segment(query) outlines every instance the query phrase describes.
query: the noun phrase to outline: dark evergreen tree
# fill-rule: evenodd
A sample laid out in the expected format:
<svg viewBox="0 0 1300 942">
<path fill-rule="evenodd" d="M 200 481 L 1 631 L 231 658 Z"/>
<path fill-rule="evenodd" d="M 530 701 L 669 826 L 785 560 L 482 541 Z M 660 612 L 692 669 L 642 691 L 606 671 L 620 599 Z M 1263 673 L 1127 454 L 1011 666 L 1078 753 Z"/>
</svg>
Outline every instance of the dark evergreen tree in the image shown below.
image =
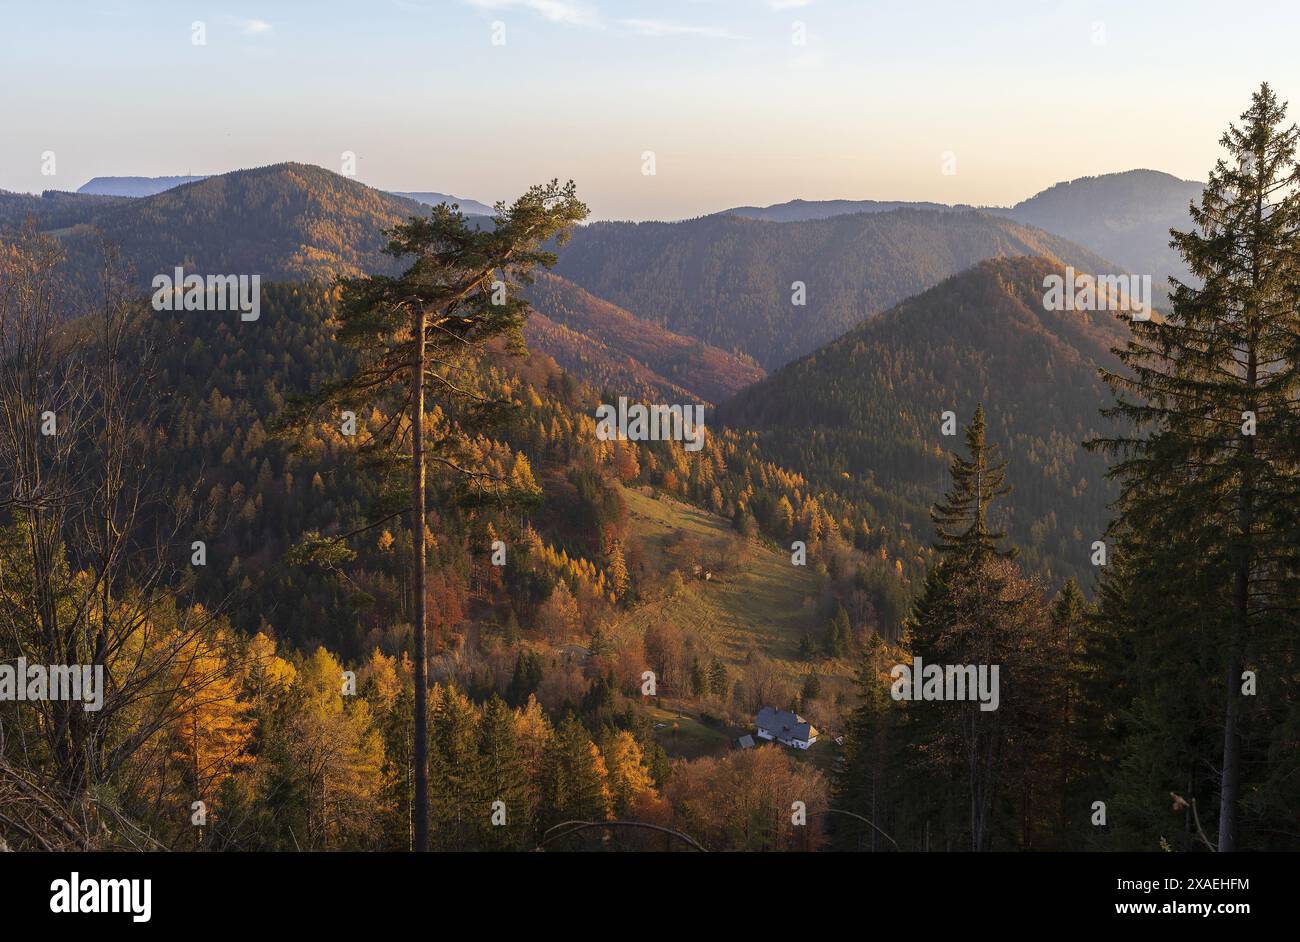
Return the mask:
<svg viewBox="0 0 1300 942">
<path fill-rule="evenodd" d="M 708 691 L 708 674 L 704 665 L 697 659 L 693 659 L 690 671 L 690 683 L 692 695 L 696 697 L 701 697 Z"/>
<path fill-rule="evenodd" d="M 728 695 L 729 679 L 726 667 L 718 657 L 714 655 L 708 670 L 709 690 L 715 697 L 724 698 Z"/>
<path fill-rule="evenodd" d="M 1083 652 L 1090 618 L 1095 611 L 1073 579 L 1068 579 L 1057 595 L 1049 613 L 1050 636 L 1061 644 L 1059 668 L 1062 672 L 1059 724 L 1052 724 L 1048 729 L 1055 732 L 1053 760 L 1058 767 L 1059 781 L 1056 791 L 1059 813 L 1055 828 L 1071 849 L 1079 849 L 1089 826 L 1086 811 L 1091 805 L 1086 796 L 1097 792 L 1082 786 L 1095 783 L 1095 769 L 1081 733 L 1087 728 L 1078 720 L 1084 706 L 1082 689 L 1085 667 Z M 1097 735 L 1105 735 L 1104 730 L 1096 730 Z"/>
<path fill-rule="evenodd" d="M 533 828 L 528 771 L 519 746 L 514 714 L 500 696 L 492 696 L 485 705 L 479 727 L 480 791 L 477 803 L 486 826 L 480 830 L 481 846 L 502 850 L 522 850 Z"/>
<path fill-rule="evenodd" d="M 1250 106 L 1220 140 L 1227 156 L 1216 163 L 1201 199 L 1191 210 L 1194 228 L 1171 235 L 1195 281 L 1174 281 L 1169 317 L 1135 322 L 1127 348 L 1116 350 L 1128 372 L 1106 372 L 1118 402 L 1108 413 L 1133 430 L 1091 442 L 1116 459 L 1110 472 L 1121 484 L 1112 555 L 1132 558 L 1124 575 L 1140 581 L 1133 592 L 1116 591 L 1109 599 L 1132 598 L 1138 590 L 1159 603 L 1132 611 L 1106 610 L 1130 632 L 1162 640 L 1157 649 L 1139 641 L 1139 659 L 1130 669 L 1139 677 L 1159 676 L 1170 668 L 1161 658 L 1182 661 L 1176 687 L 1144 685 L 1133 712 L 1141 724 L 1129 741 L 1125 761 L 1148 770 L 1149 795 L 1127 797 L 1149 808 L 1173 789 L 1190 789 L 1220 851 L 1242 848 L 1242 810 L 1251 810 L 1252 845 L 1277 827 L 1264 813 L 1274 800 L 1260 792 L 1260 776 L 1243 785 L 1243 775 L 1276 766 L 1278 726 L 1287 707 L 1275 694 L 1296 676 L 1293 652 L 1300 595 L 1300 482 L 1295 471 L 1300 450 L 1300 240 L 1300 172 L 1295 155 L 1300 131 L 1285 124 L 1285 107 L 1265 83 L 1253 96 Z M 1249 666 L 1260 681 L 1252 697 L 1244 671 Z M 1219 769 L 1213 790 L 1198 771 Z M 1217 728 L 1215 743 L 1196 732 Z M 1214 688 L 1218 708 L 1206 712 Z"/>
<path fill-rule="evenodd" d="M 848 613 L 842 604 L 837 604 L 836 611 L 828 626 L 824 649 L 828 657 L 845 657 L 850 653 L 852 634 Z"/>
<path fill-rule="evenodd" d="M 438 845 L 442 849 L 461 850 L 470 848 L 487 820 L 490 808 L 481 803 L 482 789 L 479 744 L 479 719 L 473 704 L 453 686 L 444 686 L 432 705 L 433 746 L 430 764 L 430 795 Z"/>
<path fill-rule="evenodd" d="M 543 800 L 549 826 L 565 820 L 603 820 L 610 816 L 611 800 L 603 758 L 587 730 L 572 711 L 559 724 L 548 746 L 544 762 Z"/>
<path fill-rule="evenodd" d="M 535 692 L 542 679 L 544 671 L 539 657 L 535 652 L 521 649 L 517 655 L 513 674 L 507 689 L 506 698 L 510 705 L 518 708 L 525 705 L 529 695 Z"/>
<path fill-rule="evenodd" d="M 798 648 L 799 657 L 805 660 L 811 659 L 816 654 L 816 647 L 815 643 L 810 635 L 805 633 L 801 636 Z"/>
<path fill-rule="evenodd" d="M 988 519 L 989 506 L 993 500 L 1010 493 L 1010 487 L 1005 484 L 1006 462 L 997 462 L 997 448 L 985 443 L 985 417 L 982 405 L 978 405 L 971 422 L 963 431 L 969 457 L 954 454 L 950 465 L 951 487 L 942 501 L 935 505 L 931 512 L 937 536 L 936 547 L 941 553 L 964 557 L 979 557 L 989 553 L 1013 557 L 1016 551 L 1012 549 L 998 549 L 997 543 L 1005 538 L 1005 532 L 990 530 Z"/>
</svg>

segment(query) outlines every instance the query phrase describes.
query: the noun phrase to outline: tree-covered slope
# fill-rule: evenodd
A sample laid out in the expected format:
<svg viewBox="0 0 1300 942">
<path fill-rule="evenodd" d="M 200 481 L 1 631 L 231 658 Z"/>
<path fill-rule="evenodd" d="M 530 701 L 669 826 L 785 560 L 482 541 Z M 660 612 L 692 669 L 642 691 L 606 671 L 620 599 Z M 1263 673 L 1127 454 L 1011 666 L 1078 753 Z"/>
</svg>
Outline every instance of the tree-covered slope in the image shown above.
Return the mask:
<svg viewBox="0 0 1300 942">
<path fill-rule="evenodd" d="M 1113 314 L 1046 311 L 1043 304 L 1043 279 L 1060 268 L 1043 258 L 987 260 L 867 322 L 741 393 L 720 408 L 721 421 L 758 432 L 765 450 L 818 480 L 853 479 L 865 499 L 924 539 L 932 532 L 926 510 L 940 494 L 949 455 L 958 439 L 941 435 L 941 413 L 953 410 L 960 426 L 982 402 L 988 418 L 988 437 L 1009 461 L 1007 476 L 1015 491 L 1004 503 L 1011 537 L 1021 545 L 1028 562 L 1059 576 L 1088 576 L 1090 545 L 1104 529 L 1111 491 L 1103 479 L 1103 459 L 1082 449 L 1081 442 L 1102 430 L 1098 408 L 1110 399 L 1096 373 L 1097 365 L 1117 366 L 1111 352 L 1128 330 Z"/>
<path fill-rule="evenodd" d="M 305 280 L 393 269 L 392 260 L 380 253 L 386 241 L 383 230 L 414 215 L 428 215 L 426 206 L 379 191 L 316 166 L 286 163 L 214 176 L 149 196 L 132 199 L 63 194 L 37 220 L 38 227 L 58 237 L 67 256 L 65 267 L 73 281 L 84 284 L 94 276 L 101 238 L 116 245 L 144 288 L 154 276 L 182 265 L 188 273 L 258 275 L 264 280 Z M 21 224 L 25 208 L 18 201 L 32 202 L 36 197 L 18 197 L 9 212 L 0 212 L 0 226 L 11 229 Z"/>
<path fill-rule="evenodd" d="M 659 394 L 674 395 L 682 389 L 709 402 L 719 402 L 763 377 L 763 371 L 752 361 L 666 329 L 657 324 L 635 316 L 560 277 L 543 272 L 528 290 L 528 298 L 537 314 L 530 318 L 527 334 L 531 344 L 554 358 L 562 366 L 598 388 L 621 389 L 629 378 L 659 390 Z"/>
<path fill-rule="evenodd" d="M 128 198 L 111 196 L 74 193 L 56 190 L 47 190 L 40 194 L 18 193 L 0 190 L 0 232 L 15 230 L 25 225 L 29 219 L 41 230 L 55 230 L 82 222 L 89 218 L 97 211 L 129 203 Z"/>
</svg>

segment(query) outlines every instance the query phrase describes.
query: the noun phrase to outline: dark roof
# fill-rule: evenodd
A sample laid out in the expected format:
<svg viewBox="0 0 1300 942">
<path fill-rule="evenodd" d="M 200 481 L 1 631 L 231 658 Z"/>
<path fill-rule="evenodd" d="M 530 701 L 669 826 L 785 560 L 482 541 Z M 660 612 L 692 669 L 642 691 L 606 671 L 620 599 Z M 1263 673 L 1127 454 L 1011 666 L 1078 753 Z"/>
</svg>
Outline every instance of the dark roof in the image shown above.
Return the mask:
<svg viewBox="0 0 1300 942">
<path fill-rule="evenodd" d="M 809 741 L 817 735 L 817 731 L 806 720 L 792 712 L 764 706 L 757 714 L 756 725 L 761 729 L 765 729 L 778 739 L 793 739 Z"/>
</svg>

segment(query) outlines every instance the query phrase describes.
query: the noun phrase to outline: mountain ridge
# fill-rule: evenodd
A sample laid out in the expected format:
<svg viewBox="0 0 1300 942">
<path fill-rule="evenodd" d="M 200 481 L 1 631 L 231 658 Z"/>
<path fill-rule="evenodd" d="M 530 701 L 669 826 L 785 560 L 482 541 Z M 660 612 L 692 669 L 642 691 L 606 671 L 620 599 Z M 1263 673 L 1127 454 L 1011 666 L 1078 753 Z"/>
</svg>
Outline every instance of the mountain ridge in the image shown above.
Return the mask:
<svg viewBox="0 0 1300 942">
<path fill-rule="evenodd" d="M 806 221 L 861 212 L 881 212 L 896 208 L 931 208 L 949 212 L 973 208 L 1049 232 L 1075 243 L 1123 267 L 1126 272 L 1153 276 L 1158 295 L 1164 296 L 1168 276 L 1187 277 L 1181 258 L 1169 246 L 1168 229 L 1190 227 L 1189 203 L 1197 200 L 1205 184 L 1146 167 L 1104 174 L 1088 175 L 1054 184 L 1010 206 L 969 207 L 962 204 L 910 203 L 870 200 L 793 200 L 764 207 L 735 207 L 722 213 L 780 222 Z"/>
<path fill-rule="evenodd" d="M 1114 264 L 1059 236 L 976 210 L 948 212 L 900 209 L 882 212 L 847 214 L 820 220 L 778 223 L 722 214 L 679 222 L 593 223 L 580 228 L 560 253 L 555 272 L 636 316 L 725 349 L 742 351 L 770 370 L 811 351 L 864 320 L 982 260 L 994 256 L 1048 255 L 1084 271 L 1113 271 Z M 797 299 L 801 284 L 804 304 Z"/>
<path fill-rule="evenodd" d="M 143 176 L 95 176 L 74 192 L 83 195 L 99 195 L 138 198 L 155 195 L 190 183 L 199 182 L 215 176 L 223 176 L 227 174 L 203 174 L 199 175 Z M 392 195 L 427 205 L 445 203 L 459 205 L 462 212 L 468 215 L 493 215 L 493 207 L 477 200 L 433 191 L 403 191 L 387 190 Z"/>
</svg>

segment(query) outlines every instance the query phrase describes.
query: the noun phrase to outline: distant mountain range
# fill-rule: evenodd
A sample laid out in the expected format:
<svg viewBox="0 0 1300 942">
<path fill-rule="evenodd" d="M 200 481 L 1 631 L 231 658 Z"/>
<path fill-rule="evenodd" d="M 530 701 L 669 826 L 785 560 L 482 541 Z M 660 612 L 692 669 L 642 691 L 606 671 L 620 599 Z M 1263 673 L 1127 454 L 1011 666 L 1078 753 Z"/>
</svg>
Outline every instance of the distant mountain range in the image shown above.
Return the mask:
<svg viewBox="0 0 1300 942">
<path fill-rule="evenodd" d="M 1068 241 L 1109 262 L 1117 272 L 1152 275 L 1158 307 L 1165 302 L 1166 278 L 1188 276 L 1176 252 L 1169 247 L 1169 229 L 1189 227 L 1188 205 L 1199 197 L 1203 184 L 1156 171 L 1143 169 L 1076 179 L 1053 186 L 1010 207 L 980 207 L 982 212 L 1036 228 Z M 48 192 L 41 197 L 0 193 L 0 227 L 30 213 L 57 229 L 86 219 L 92 208 L 77 197 L 144 199 L 212 178 L 205 175 L 178 176 L 109 176 L 93 178 L 74 194 Z M 704 218 L 732 217 L 778 223 L 807 223 L 860 214 L 882 215 L 902 210 L 951 214 L 971 211 L 973 207 L 918 201 L 842 200 L 812 201 L 797 199 L 768 206 L 741 206 Z M 455 203 L 469 216 L 490 217 L 495 209 L 484 202 L 434 191 L 396 191 L 389 195 L 421 205 Z M 724 345 L 726 328 L 719 326 L 705 338 Z M 657 313 L 671 328 L 676 312 Z M 632 311 L 631 299 L 610 298 Z M 649 225 L 701 225 L 698 219 L 679 224 L 655 223 Z M 772 350 L 757 355 L 771 366 Z M 818 342 L 835 335 L 833 331 L 816 336 Z M 987 252 L 978 257 L 1014 253 Z M 837 325 L 846 330 L 852 322 L 841 322 Z M 688 235 L 690 228 L 671 231 Z M 112 204 L 100 203 L 96 211 Z M 905 294 L 888 299 L 891 304 Z M 937 279 L 930 278 L 919 290 Z M 223 178 L 251 171 L 238 171 Z"/>
<path fill-rule="evenodd" d="M 1116 265 L 1063 238 L 982 212 L 898 209 L 799 222 L 775 223 L 722 214 L 680 222 L 594 223 L 580 228 L 560 254 L 557 273 L 637 316 L 725 349 L 746 353 L 768 370 L 806 353 L 903 300 L 987 258 L 1003 256 L 1048 256 L 1087 272 L 1112 271 Z M 806 304 L 797 304 L 801 284 Z"/>
<path fill-rule="evenodd" d="M 476 200 L 434 192 L 402 192 L 392 191 L 394 195 L 415 201 L 430 206 L 445 203 L 459 206 L 461 212 L 469 216 L 492 216 L 496 213 L 494 208 Z"/>
<path fill-rule="evenodd" d="M 286 163 L 213 176 L 149 196 L 127 199 L 85 195 L 57 197 L 45 225 L 59 237 L 68 256 L 68 270 L 74 281 L 93 274 L 100 232 L 117 245 L 145 287 L 154 274 L 182 266 L 200 273 L 259 273 L 263 280 L 329 279 L 335 275 L 394 270 L 394 261 L 380 252 L 386 242 L 382 230 L 426 210 L 422 204 L 386 193 L 312 165 Z M 0 198 L 0 219 L 7 217 Z"/>
<path fill-rule="evenodd" d="M 72 283 L 89 289 L 97 276 L 100 232 L 119 246 L 143 293 L 154 275 L 181 266 L 195 273 L 257 273 L 265 282 L 317 280 L 366 272 L 394 272 L 399 264 L 382 252 L 385 228 L 427 211 L 423 203 L 377 190 L 314 165 L 281 164 L 204 178 L 151 196 L 130 198 L 50 191 L 40 196 L 0 193 L 0 228 L 15 228 L 30 214 L 41 229 L 58 237 L 67 255 L 66 270 Z M 529 292 L 538 312 L 529 325 L 529 339 L 581 379 L 613 389 L 635 390 L 674 401 L 720 401 L 765 375 L 756 363 L 639 319 L 556 276 L 543 274 Z"/>
<path fill-rule="evenodd" d="M 725 210 L 724 214 L 775 222 L 808 221 L 855 213 L 886 212 L 898 209 L 913 209 L 943 211 L 974 208 L 962 205 L 958 206 L 929 202 L 858 200 L 838 200 L 810 201 L 797 199 L 764 207 L 745 206 Z"/>
<path fill-rule="evenodd" d="M 584 350 L 585 367 L 609 375 L 611 354 L 630 356 L 653 374 L 637 381 L 675 384 L 715 402 L 762 374 L 816 349 L 870 317 L 989 257 L 1044 256 L 1086 272 L 1123 271 L 1123 265 L 1061 236 L 984 210 L 900 207 L 891 203 L 871 203 L 872 211 L 845 213 L 802 221 L 772 222 L 727 213 L 674 223 L 595 223 L 581 227 L 561 253 L 555 273 L 584 290 L 584 299 L 570 291 L 561 310 L 620 315 L 570 322 L 538 306 L 557 326 L 582 334 L 591 342 L 563 345 L 557 332 L 548 352 L 576 370 L 578 349 Z M 41 229 L 58 235 L 68 255 L 67 267 L 73 283 L 92 283 L 100 232 L 118 245 L 146 287 L 154 275 L 179 265 L 195 271 L 260 274 L 264 280 L 303 280 L 395 270 L 394 260 L 382 254 L 384 228 L 427 211 L 427 204 L 378 190 L 316 166 L 288 163 L 212 176 L 149 196 L 129 198 L 88 194 L 0 195 L 0 227 L 12 227 L 31 214 Z M 1102 200 L 1080 184 L 1016 207 L 1015 212 L 1044 219 L 1054 211 L 1082 232 L 1105 231 L 1122 199 Z M 703 342 L 719 356 L 714 380 L 685 379 L 699 364 L 661 355 L 685 349 L 669 336 Z M 786 206 L 824 213 L 851 205 L 837 202 L 814 210 L 801 203 Z M 1141 189 L 1145 176 L 1113 181 L 1113 185 Z M 1081 217 L 1094 204 L 1106 217 L 1091 223 Z M 638 336 L 655 356 L 634 353 Z M 1168 205 L 1152 197 L 1141 205 Z"/>
<path fill-rule="evenodd" d="M 1204 183 L 1180 179 L 1164 172 L 1142 169 L 1076 179 L 1059 183 L 1011 207 L 981 207 L 985 211 L 1062 236 L 1121 266 L 1122 272 L 1152 276 L 1158 295 L 1164 295 L 1168 276 L 1185 277 L 1185 269 L 1177 253 L 1168 246 L 1170 228 L 1185 229 L 1190 226 L 1189 204 L 1199 200 Z M 781 222 L 807 221 L 854 213 L 881 212 L 904 208 L 957 211 L 971 207 L 919 202 L 884 202 L 872 200 L 840 200 L 818 201 L 795 200 L 766 207 L 740 207 L 728 210 L 724 214 Z"/>
<path fill-rule="evenodd" d="M 130 197 L 147 197 L 182 185 L 207 179 L 208 175 L 195 176 L 162 176 L 158 177 L 122 176 L 94 177 L 75 192 L 82 194 Z"/>
<path fill-rule="evenodd" d="M 1007 210 L 992 210 L 1020 222 L 1050 231 L 1085 246 L 1121 266 L 1124 272 L 1152 276 L 1158 291 L 1164 293 L 1168 276 L 1189 277 L 1178 253 L 1170 247 L 1169 229 L 1188 230 L 1192 225 L 1188 205 L 1199 200 L 1205 184 L 1150 170 L 1135 171 L 1083 178 L 1053 186 Z"/>
</svg>

